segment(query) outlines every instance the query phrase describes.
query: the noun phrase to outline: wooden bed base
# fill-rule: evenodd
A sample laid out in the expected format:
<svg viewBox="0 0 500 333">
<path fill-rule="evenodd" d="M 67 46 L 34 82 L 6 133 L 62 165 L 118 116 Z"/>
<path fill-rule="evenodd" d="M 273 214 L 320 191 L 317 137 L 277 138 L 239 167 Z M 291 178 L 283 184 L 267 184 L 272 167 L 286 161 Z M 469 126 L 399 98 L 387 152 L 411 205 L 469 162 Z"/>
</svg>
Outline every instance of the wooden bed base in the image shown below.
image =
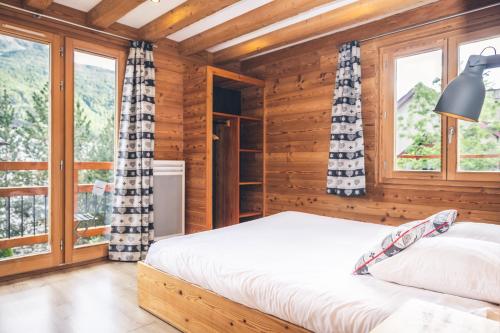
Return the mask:
<svg viewBox="0 0 500 333">
<path fill-rule="evenodd" d="M 311 332 L 303 328 L 235 302 L 219 295 L 154 268 L 142 262 L 138 262 L 138 298 L 139 306 L 184 332 L 277 332 Z"/>
</svg>

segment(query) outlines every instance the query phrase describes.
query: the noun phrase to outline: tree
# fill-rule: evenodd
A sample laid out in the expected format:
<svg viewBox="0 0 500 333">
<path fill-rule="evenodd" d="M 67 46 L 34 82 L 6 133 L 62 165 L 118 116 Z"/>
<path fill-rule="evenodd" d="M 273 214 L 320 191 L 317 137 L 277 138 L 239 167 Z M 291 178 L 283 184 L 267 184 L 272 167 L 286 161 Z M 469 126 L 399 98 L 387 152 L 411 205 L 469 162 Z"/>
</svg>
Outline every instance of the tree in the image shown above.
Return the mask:
<svg viewBox="0 0 500 333">
<path fill-rule="evenodd" d="M 418 155 L 422 156 L 433 155 L 441 155 L 441 118 L 433 110 L 439 97 L 439 91 L 419 82 L 414 88 L 414 94 L 408 108 L 406 115 L 398 115 L 397 128 L 398 140 L 405 140 L 411 143 L 404 150 L 404 155 Z M 500 153 L 500 100 L 494 98 L 494 90 L 490 89 L 486 95 L 479 123 L 472 123 L 459 120 L 458 133 L 458 147 L 460 155 L 494 155 Z M 463 171 L 500 171 L 500 158 L 485 157 L 481 158 L 459 158 L 459 169 Z M 397 158 L 397 164 L 400 169 L 407 170 L 440 170 L 440 158 Z M 486 80 L 485 85 L 492 87 L 491 83 Z M 433 83 L 439 85 L 440 80 L 436 79 Z"/>
<path fill-rule="evenodd" d="M 440 93 L 436 90 L 427 86 L 420 82 L 414 88 L 414 93 L 405 118 L 402 115 L 398 115 L 397 128 L 398 140 L 407 140 L 412 143 L 403 151 L 405 155 L 441 155 L 441 127 L 440 116 L 432 111 L 436 104 Z M 397 164 L 400 169 L 407 170 L 439 170 L 441 162 L 440 159 L 423 158 L 419 159 L 397 158 Z M 435 80 L 434 82 L 437 86 L 440 80 Z"/>
<path fill-rule="evenodd" d="M 485 86 L 490 89 L 486 92 L 485 100 L 478 123 L 474 123 L 459 121 L 459 155 L 473 154 L 472 155 L 500 154 L 500 100 L 494 98 L 493 84 L 485 76 Z M 459 158 L 459 164 L 460 170 L 467 171 L 500 171 L 500 158 Z"/>
</svg>

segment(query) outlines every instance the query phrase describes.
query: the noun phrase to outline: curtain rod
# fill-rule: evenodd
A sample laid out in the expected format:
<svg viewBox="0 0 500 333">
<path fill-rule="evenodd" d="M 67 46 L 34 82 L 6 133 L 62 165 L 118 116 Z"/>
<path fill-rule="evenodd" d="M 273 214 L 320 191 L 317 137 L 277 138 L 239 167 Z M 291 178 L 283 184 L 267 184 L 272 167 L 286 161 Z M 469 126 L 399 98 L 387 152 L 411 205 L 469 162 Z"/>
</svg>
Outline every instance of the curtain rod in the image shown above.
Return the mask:
<svg viewBox="0 0 500 333">
<path fill-rule="evenodd" d="M 133 39 L 124 36 L 109 32 L 97 29 L 76 23 L 41 13 L 23 8 L 0 2 L 0 5 L 6 7 L 23 12 L 31 14 L 35 17 L 40 18 L 41 17 L 71 25 L 77 27 L 96 32 L 121 39 L 129 41 L 133 41 Z M 157 45 L 153 44 L 153 47 L 157 48 Z"/>
<path fill-rule="evenodd" d="M 495 7 L 500 5 L 500 1 L 499 3 L 488 5 L 478 8 L 463 12 L 447 16 L 422 23 L 413 25 L 408 27 L 377 35 L 360 40 L 360 42 L 364 42 L 383 37 L 391 35 L 410 30 L 418 28 L 443 21 L 454 18 L 462 16 L 479 11 L 486 9 Z"/>
</svg>

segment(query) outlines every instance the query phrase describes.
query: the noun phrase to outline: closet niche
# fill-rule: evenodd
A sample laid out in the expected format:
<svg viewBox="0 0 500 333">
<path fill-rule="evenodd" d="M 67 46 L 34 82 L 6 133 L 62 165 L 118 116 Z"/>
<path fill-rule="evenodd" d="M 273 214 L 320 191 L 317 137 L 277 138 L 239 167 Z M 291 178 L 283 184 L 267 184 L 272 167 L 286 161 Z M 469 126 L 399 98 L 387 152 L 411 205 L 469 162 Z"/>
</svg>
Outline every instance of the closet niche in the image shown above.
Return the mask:
<svg viewBox="0 0 500 333">
<path fill-rule="evenodd" d="M 186 164 L 186 231 L 190 233 L 232 225 L 261 217 L 265 214 L 265 174 L 264 169 L 265 143 L 265 124 L 264 81 L 211 66 L 198 66 L 187 67 L 184 76 L 183 153 Z"/>
<path fill-rule="evenodd" d="M 263 82 L 224 71 L 217 71 L 213 72 L 212 117 L 212 228 L 224 227 L 263 216 L 264 185 L 263 144 L 264 133 L 263 128 L 264 109 L 263 104 Z"/>
</svg>

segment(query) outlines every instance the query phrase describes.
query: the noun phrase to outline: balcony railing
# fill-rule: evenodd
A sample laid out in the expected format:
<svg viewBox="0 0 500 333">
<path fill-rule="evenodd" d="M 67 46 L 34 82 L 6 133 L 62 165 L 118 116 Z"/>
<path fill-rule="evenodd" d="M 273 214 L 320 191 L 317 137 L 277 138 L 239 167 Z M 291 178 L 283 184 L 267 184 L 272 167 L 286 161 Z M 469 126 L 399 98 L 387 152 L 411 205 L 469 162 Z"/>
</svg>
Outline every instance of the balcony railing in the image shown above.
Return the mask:
<svg viewBox="0 0 500 333">
<path fill-rule="evenodd" d="M 461 171 L 469 172 L 482 171 L 493 171 L 500 170 L 500 154 L 462 154 L 457 156 L 460 164 Z M 415 155 L 402 153 L 397 156 L 400 162 L 406 163 L 411 161 L 428 160 L 432 160 L 441 159 L 441 155 L 437 154 L 433 155 Z M 487 165 L 486 170 L 484 169 L 484 165 L 478 165 L 477 167 L 475 163 L 479 160 L 488 161 Z M 461 164 L 465 162 L 470 164 L 464 168 Z M 425 171 L 434 171 L 434 169 L 424 170 L 423 168 L 418 170 Z"/>
<path fill-rule="evenodd" d="M 397 156 L 398 158 L 407 159 L 417 159 L 415 160 L 424 159 L 440 159 L 442 155 L 415 155 L 405 154 L 401 154 Z M 480 159 L 487 158 L 500 158 L 500 154 L 463 154 L 458 156 L 460 157 L 458 158 Z"/>
<path fill-rule="evenodd" d="M 20 186 L 18 187 L 0 187 L 0 250 L 45 243 L 49 243 L 49 188 L 45 186 Z M 102 236 L 109 232 L 109 226 L 105 221 L 110 218 L 110 207 L 113 184 L 107 184 L 104 195 L 98 197 L 92 194 L 94 184 L 78 184 L 78 175 L 81 170 L 113 170 L 113 162 L 74 162 L 74 176 L 75 186 L 74 190 L 75 214 L 73 225 L 75 237 L 74 242 L 78 239 Z M 48 171 L 48 162 L 0 162 L 0 171 Z M 93 215 L 93 220 L 82 222 L 81 216 L 88 216 Z"/>
</svg>

